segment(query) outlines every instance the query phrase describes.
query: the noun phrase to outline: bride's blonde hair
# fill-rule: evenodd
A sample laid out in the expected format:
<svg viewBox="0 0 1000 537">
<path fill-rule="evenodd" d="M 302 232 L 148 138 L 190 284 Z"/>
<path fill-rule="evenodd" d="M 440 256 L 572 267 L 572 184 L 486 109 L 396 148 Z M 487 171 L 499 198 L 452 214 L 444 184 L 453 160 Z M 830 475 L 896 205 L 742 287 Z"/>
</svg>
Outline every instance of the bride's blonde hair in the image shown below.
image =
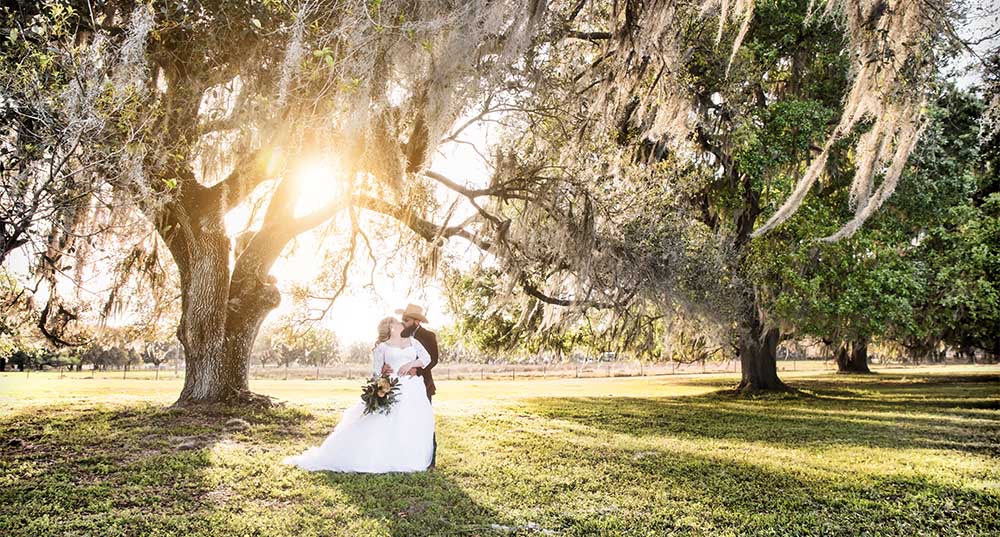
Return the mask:
<svg viewBox="0 0 1000 537">
<path fill-rule="evenodd" d="M 385 317 L 378 323 L 377 328 L 378 336 L 375 343 L 375 348 L 381 343 L 386 341 L 390 338 L 391 330 L 391 326 L 396 320 L 393 316 Z"/>
</svg>

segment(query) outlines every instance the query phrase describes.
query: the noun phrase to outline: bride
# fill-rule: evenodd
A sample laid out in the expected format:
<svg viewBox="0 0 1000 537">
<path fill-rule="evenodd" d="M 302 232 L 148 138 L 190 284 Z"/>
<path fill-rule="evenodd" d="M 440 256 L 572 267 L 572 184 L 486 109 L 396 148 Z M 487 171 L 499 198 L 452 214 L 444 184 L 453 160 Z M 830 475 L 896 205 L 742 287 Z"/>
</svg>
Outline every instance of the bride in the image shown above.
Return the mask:
<svg viewBox="0 0 1000 537">
<path fill-rule="evenodd" d="M 339 472 L 379 473 L 425 471 L 431 463 L 433 445 L 434 417 L 423 379 L 410 373 L 412 368 L 428 366 L 431 357 L 421 344 L 413 338 L 402 338 L 403 323 L 393 317 L 387 317 L 378 324 L 378 338 L 373 352 L 372 375 L 380 375 L 387 365 L 399 379 L 400 393 L 388 414 L 375 413 L 363 415 L 364 403 L 360 400 L 344 412 L 340 422 L 320 446 L 311 448 L 297 456 L 285 458 L 284 463 L 308 470 L 329 470 Z"/>
</svg>

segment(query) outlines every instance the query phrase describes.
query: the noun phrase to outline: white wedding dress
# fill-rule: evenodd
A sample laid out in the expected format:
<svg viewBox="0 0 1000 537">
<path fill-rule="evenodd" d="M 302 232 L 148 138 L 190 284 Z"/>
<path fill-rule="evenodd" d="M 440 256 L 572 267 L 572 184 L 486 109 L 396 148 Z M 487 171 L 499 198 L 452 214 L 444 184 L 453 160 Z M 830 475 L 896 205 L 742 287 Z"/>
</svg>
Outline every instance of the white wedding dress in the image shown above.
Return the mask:
<svg viewBox="0 0 1000 537">
<path fill-rule="evenodd" d="M 338 472 L 376 473 L 425 471 L 432 461 L 434 426 L 434 416 L 423 380 L 420 376 L 402 376 L 399 384 L 400 392 L 388 415 L 377 413 L 363 415 L 364 402 L 360 400 L 344 412 L 340 422 L 320 446 L 311 448 L 297 456 L 285 458 L 284 463 L 297 466 L 306 470 L 328 470 Z M 419 342 L 410 337 L 410 347 L 401 348 L 382 343 L 378 344 L 373 352 L 372 374 L 380 374 L 383 364 L 389 365 L 395 373 L 400 367 L 416 358 L 425 366 L 431 361 L 428 353 Z"/>
</svg>

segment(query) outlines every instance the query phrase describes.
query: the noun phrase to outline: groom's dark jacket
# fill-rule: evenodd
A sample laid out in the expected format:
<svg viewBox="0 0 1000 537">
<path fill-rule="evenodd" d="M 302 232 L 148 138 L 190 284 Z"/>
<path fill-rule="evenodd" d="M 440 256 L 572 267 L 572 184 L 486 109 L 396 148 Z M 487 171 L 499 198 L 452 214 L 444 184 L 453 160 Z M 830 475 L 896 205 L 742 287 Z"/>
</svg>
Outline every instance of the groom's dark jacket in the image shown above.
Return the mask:
<svg viewBox="0 0 1000 537">
<path fill-rule="evenodd" d="M 423 378 L 429 400 L 435 394 L 436 390 L 431 369 L 438 363 L 439 351 L 435 333 L 428 330 L 419 325 L 413 334 L 413 336 L 427 351 L 430 357 L 430 362 L 427 367 L 417 369 L 417 374 Z"/>
</svg>

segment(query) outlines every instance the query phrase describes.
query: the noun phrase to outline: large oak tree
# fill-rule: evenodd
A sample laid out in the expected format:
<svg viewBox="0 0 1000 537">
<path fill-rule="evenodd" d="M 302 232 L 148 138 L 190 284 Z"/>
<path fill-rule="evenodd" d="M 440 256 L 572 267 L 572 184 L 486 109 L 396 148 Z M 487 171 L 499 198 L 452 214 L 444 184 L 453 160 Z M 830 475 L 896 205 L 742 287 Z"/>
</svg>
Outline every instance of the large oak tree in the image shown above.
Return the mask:
<svg viewBox="0 0 1000 537">
<path fill-rule="evenodd" d="M 41 264 L 59 268 L 53 258 L 72 250 L 94 208 L 124 200 L 115 210 L 139 209 L 169 250 L 180 278 L 181 314 L 177 335 L 185 350 L 187 369 L 178 403 L 258 400 L 248 389 L 248 361 L 261 321 L 279 304 L 280 294 L 269 271 L 290 240 L 347 210 L 349 227 L 358 228 L 358 209 L 380 213 L 403 223 L 425 240 L 461 235 L 471 238 L 472 221 L 462 226 L 440 226 L 418 216 L 425 208 L 403 197 L 412 184 L 434 181 L 423 176 L 430 155 L 466 106 L 497 80 L 494 68 L 515 62 L 537 23 L 543 6 L 539 2 L 499 1 L 296 2 L 203 0 L 190 2 L 72 1 L 43 3 L 26 2 L 4 7 L 3 116 L 11 127 L 4 132 L 4 187 L 22 187 L 8 205 L 16 209 L 57 199 L 48 209 L 52 252 Z M 307 213 L 299 211 L 301 183 L 294 166 L 314 154 L 337 154 L 341 170 L 329 188 L 340 193 Z M 251 199 L 263 209 L 235 244 L 225 230 L 225 216 Z M 4 253 L 45 231 L 32 228 L 33 213 L 24 220 L 4 223 Z M 447 187 L 457 185 L 434 173 Z"/>
</svg>

